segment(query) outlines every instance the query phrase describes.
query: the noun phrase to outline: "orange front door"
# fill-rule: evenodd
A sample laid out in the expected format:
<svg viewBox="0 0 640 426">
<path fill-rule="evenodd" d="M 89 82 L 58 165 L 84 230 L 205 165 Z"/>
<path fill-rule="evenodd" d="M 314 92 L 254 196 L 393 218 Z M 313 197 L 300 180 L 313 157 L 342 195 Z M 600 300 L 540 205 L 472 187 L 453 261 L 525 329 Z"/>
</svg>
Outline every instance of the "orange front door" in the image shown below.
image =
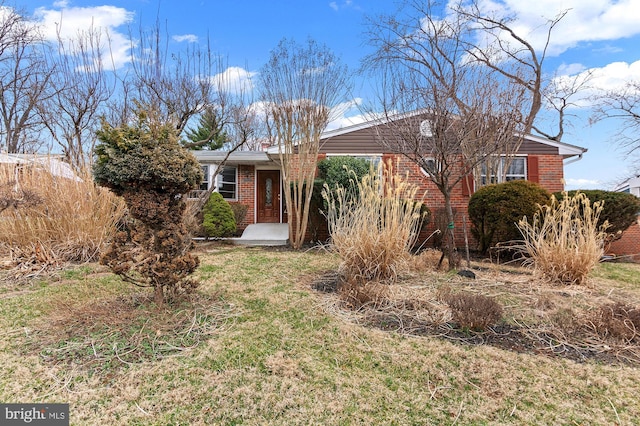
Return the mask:
<svg viewBox="0 0 640 426">
<path fill-rule="evenodd" d="M 280 223 L 280 170 L 257 170 L 257 223 Z"/>
</svg>

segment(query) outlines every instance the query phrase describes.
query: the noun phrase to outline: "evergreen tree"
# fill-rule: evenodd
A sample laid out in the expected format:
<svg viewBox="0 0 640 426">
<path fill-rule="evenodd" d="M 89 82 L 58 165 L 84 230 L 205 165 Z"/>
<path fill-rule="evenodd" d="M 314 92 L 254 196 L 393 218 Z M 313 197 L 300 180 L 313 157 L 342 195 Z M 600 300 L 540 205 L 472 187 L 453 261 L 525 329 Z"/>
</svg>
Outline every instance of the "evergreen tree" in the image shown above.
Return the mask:
<svg viewBox="0 0 640 426">
<path fill-rule="evenodd" d="M 187 129 L 185 133 L 186 139 L 182 141 L 183 147 L 190 149 L 198 150 L 202 149 L 215 150 L 222 148 L 228 139 L 227 134 L 223 129 L 223 126 L 220 122 L 216 112 L 209 107 L 199 118 L 197 127 L 193 129 Z"/>
</svg>

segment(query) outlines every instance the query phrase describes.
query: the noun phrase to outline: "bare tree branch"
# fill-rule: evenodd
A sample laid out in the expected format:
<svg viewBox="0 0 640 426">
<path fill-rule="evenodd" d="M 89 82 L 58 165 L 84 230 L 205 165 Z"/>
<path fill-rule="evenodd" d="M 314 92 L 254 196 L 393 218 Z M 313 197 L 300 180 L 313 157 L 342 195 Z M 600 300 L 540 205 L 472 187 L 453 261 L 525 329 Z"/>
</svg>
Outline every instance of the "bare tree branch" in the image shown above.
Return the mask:
<svg viewBox="0 0 640 426">
<path fill-rule="evenodd" d="M 598 122 L 604 120 L 617 120 L 621 125 L 615 136 L 617 143 L 626 150 L 627 154 L 631 154 L 640 151 L 640 80 L 633 80 L 626 83 L 621 89 L 608 91 L 608 92 L 595 98 L 597 105 L 595 113 L 591 118 L 592 123 Z"/>
<path fill-rule="evenodd" d="M 531 100 L 528 111 L 524 118 L 524 132 L 529 133 L 534 127 L 536 118 L 543 105 L 544 93 L 549 82 L 545 77 L 543 70 L 554 28 L 567 14 L 568 10 L 563 11 L 554 18 L 547 20 L 544 46 L 541 51 L 536 50 L 530 41 L 515 31 L 512 18 L 505 18 L 485 13 L 481 8 L 479 0 L 473 0 L 469 3 L 460 1 L 451 8 L 456 14 L 467 19 L 475 28 L 475 37 L 465 37 L 464 41 L 469 55 L 475 60 L 499 73 L 507 79 L 527 89 Z M 561 119 L 558 124 L 561 129 L 563 124 Z M 515 64 L 515 68 L 509 66 L 510 63 Z M 562 135 L 563 131 L 559 130 L 558 135 Z M 487 43 L 481 45 L 478 40 Z M 519 70 L 514 74 L 513 69 Z"/>
<path fill-rule="evenodd" d="M 50 85 L 51 96 L 47 101 L 39 104 L 39 112 L 52 138 L 61 148 L 67 161 L 80 171 L 90 164 L 94 146 L 97 140 L 95 131 L 99 126 L 99 118 L 105 115 L 107 102 L 115 92 L 116 80 L 108 75 L 105 67 L 115 68 L 108 63 L 109 57 L 105 58 L 103 51 L 103 41 L 105 37 L 100 28 L 92 28 L 79 32 L 74 39 L 64 40 L 58 32 L 58 47 L 56 53 L 51 56 L 50 63 L 56 70 Z"/>
<path fill-rule="evenodd" d="M 0 4 L 2 11 L 0 15 L 0 133 L 2 140 L 0 148 L 12 153 L 32 151 L 36 151 L 40 143 L 36 135 L 43 124 L 36 113 L 36 108 L 47 94 L 46 90 L 54 70 L 49 67 L 44 58 L 49 47 L 40 36 L 35 28 L 29 23 L 15 10 Z"/>
</svg>

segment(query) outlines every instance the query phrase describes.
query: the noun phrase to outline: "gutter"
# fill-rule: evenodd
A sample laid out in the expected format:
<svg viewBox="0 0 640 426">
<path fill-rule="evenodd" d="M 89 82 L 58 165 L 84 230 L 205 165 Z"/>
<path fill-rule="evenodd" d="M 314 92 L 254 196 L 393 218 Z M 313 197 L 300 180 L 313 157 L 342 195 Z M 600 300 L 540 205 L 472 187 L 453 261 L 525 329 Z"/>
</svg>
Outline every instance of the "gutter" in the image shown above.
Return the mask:
<svg viewBox="0 0 640 426">
<path fill-rule="evenodd" d="M 581 153 L 576 156 L 578 157 L 572 158 L 568 161 L 563 161 L 563 166 L 574 163 L 575 162 L 580 161 L 582 158 L 584 153 Z"/>
</svg>

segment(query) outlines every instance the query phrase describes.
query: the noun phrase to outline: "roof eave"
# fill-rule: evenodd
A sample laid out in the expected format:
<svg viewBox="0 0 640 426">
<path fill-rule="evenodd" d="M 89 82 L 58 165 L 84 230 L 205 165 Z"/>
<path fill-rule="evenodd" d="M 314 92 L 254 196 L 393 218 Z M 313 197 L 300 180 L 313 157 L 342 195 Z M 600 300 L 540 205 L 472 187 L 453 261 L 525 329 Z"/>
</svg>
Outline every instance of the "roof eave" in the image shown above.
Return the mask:
<svg viewBox="0 0 640 426">
<path fill-rule="evenodd" d="M 263 164 L 272 163 L 272 160 L 266 151 L 248 151 L 234 152 L 228 155 L 228 152 L 222 151 L 213 151 L 199 150 L 197 151 L 191 151 L 198 161 L 204 163 L 212 163 L 219 164 L 225 161 L 225 164 L 235 165 L 242 164 Z"/>
</svg>

